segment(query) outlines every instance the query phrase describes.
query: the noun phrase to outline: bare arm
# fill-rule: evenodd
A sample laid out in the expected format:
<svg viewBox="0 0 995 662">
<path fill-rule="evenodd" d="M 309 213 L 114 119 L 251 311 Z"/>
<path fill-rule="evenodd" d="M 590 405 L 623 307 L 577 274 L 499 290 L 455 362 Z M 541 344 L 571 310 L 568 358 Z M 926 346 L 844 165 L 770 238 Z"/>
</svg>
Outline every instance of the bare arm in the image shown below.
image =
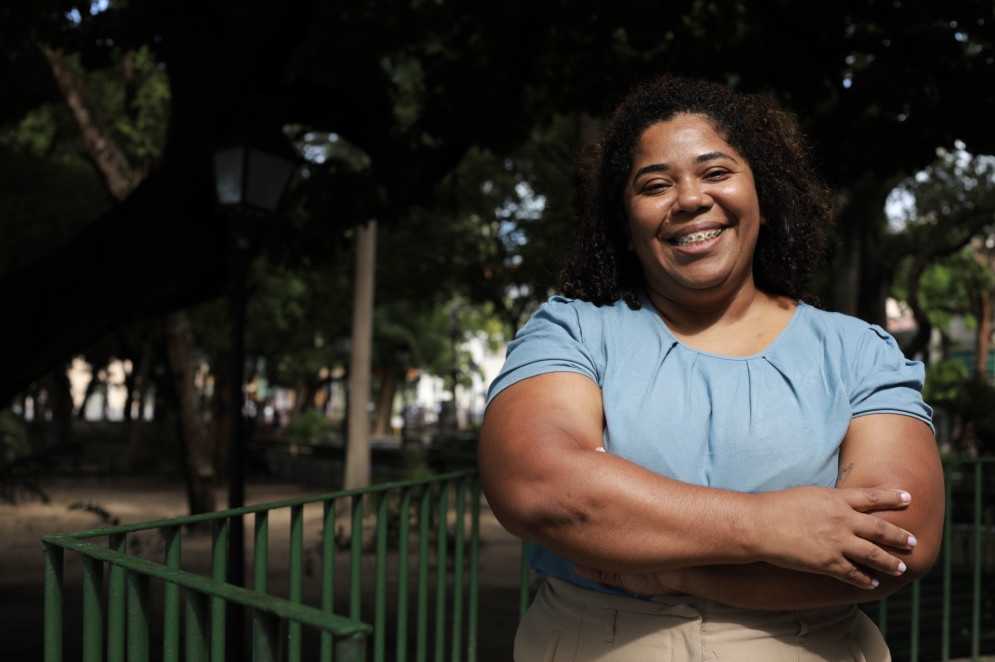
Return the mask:
<svg viewBox="0 0 995 662">
<path fill-rule="evenodd" d="M 912 549 L 889 549 L 888 553 L 900 558 L 907 568 L 901 575 L 875 573 L 880 585 L 872 591 L 861 590 L 830 577 L 794 571 L 765 564 L 704 566 L 651 576 L 623 575 L 585 569 L 581 573 L 594 579 L 646 594 L 687 593 L 735 606 L 764 609 L 800 609 L 825 607 L 877 599 L 890 594 L 905 584 L 923 575 L 933 564 L 939 551 L 944 511 L 943 476 L 935 441 L 929 427 L 916 419 L 898 415 L 870 415 L 853 420 L 841 448 L 839 487 L 904 487 L 914 496 L 908 508 L 876 510 L 876 516 L 914 532 L 918 544 Z"/>
<path fill-rule="evenodd" d="M 896 573 L 900 560 L 878 545 L 908 550 L 908 531 L 860 511 L 904 507 L 899 486 L 879 489 L 796 488 L 759 496 L 691 485 L 668 479 L 613 455 L 592 452 L 602 445 L 603 413 L 600 389 L 587 377 L 570 373 L 551 373 L 521 381 L 499 394 L 489 406 L 481 434 L 479 457 L 482 484 L 489 503 L 501 523 L 512 533 L 540 543 L 573 562 L 617 573 L 655 573 L 701 565 L 763 563 L 824 574 L 870 589 L 872 578 L 865 568 Z"/>
</svg>

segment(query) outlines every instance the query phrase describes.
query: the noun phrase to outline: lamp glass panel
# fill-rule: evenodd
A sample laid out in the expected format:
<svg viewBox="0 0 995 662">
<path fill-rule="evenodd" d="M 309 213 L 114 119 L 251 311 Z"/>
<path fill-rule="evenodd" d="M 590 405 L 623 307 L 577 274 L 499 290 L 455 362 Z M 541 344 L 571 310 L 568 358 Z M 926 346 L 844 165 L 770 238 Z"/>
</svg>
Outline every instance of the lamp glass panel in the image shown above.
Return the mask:
<svg viewBox="0 0 995 662">
<path fill-rule="evenodd" d="M 217 152 L 214 157 L 214 163 L 217 199 L 219 203 L 225 205 L 229 204 L 234 205 L 241 203 L 243 194 L 242 188 L 243 184 L 244 148 L 235 148 Z"/>
<path fill-rule="evenodd" d="M 294 166 L 291 161 L 253 149 L 250 152 L 249 168 L 247 183 L 246 200 L 248 204 L 272 211 L 276 209 Z"/>
</svg>

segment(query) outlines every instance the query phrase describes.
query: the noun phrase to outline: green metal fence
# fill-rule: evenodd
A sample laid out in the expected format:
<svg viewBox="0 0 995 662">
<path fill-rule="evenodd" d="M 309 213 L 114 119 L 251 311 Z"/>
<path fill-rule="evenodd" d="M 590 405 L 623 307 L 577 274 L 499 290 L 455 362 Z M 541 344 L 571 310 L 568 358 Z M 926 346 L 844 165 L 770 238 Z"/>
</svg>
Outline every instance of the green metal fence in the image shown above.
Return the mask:
<svg viewBox="0 0 995 662">
<path fill-rule="evenodd" d="M 71 657 L 89 662 L 252 659 L 261 662 L 274 660 L 476 661 L 478 657 L 480 491 L 475 471 L 469 470 L 439 476 L 171 520 L 45 536 L 45 661 L 60 662 L 64 656 L 66 549 L 80 557 L 82 648 Z M 995 649 L 995 458 L 945 461 L 947 514 L 941 558 L 929 575 L 883 601 L 863 606 L 884 631 L 896 662 L 961 658 L 977 660 Z M 251 589 L 225 583 L 228 527 L 234 516 L 254 518 Z M 530 601 L 532 581 L 525 562 L 526 544 L 522 546 L 520 614 Z M 198 566 L 196 555 L 180 551 L 200 545 L 209 561 Z M 234 619 L 243 624 L 228 631 L 247 633 L 243 641 L 225 631 Z M 280 533 L 271 533 L 271 522 L 280 521 Z M 212 526 L 209 538 L 197 529 Z M 234 654 L 246 645 L 252 654 Z M 232 606 L 245 607 L 242 619 Z"/>
<path fill-rule="evenodd" d="M 480 493 L 475 471 L 461 471 L 423 480 L 415 480 L 176 519 L 45 536 L 45 662 L 58 662 L 64 658 L 67 551 L 80 556 L 82 646 L 69 657 L 86 662 L 248 660 L 262 662 L 309 659 L 348 662 L 366 660 L 475 660 L 477 655 L 478 567 Z M 250 589 L 225 583 L 229 527 L 234 517 L 251 517 L 254 521 Z M 271 522 L 287 519 L 287 531 L 271 534 Z M 203 532 L 211 527 L 209 546 Z M 243 627 L 231 627 L 234 618 Z"/>
<path fill-rule="evenodd" d="M 983 655 L 995 655 L 995 518 L 995 458 L 945 459 L 946 513 L 942 551 L 936 565 L 926 576 L 886 599 L 865 606 L 866 611 L 875 619 L 886 638 L 896 661 L 970 659 L 976 661 Z"/>
</svg>

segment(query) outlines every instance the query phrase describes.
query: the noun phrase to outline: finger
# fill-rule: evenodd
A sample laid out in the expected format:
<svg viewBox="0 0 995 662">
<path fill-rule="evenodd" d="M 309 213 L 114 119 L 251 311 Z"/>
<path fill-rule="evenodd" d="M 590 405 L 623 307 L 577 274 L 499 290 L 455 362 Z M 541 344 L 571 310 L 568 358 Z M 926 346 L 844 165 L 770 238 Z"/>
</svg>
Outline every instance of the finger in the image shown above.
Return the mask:
<svg viewBox="0 0 995 662">
<path fill-rule="evenodd" d="M 874 543 L 902 550 L 910 550 L 916 546 L 917 540 L 914 535 L 904 529 L 873 515 L 861 515 L 854 526 L 854 533 L 861 539 Z"/>
<path fill-rule="evenodd" d="M 879 586 L 880 581 L 867 571 L 858 565 L 848 562 L 842 562 L 836 570 L 829 575 L 846 583 L 865 590 L 873 590 Z"/>
<path fill-rule="evenodd" d="M 899 576 L 905 573 L 907 566 L 901 559 L 894 556 L 877 545 L 861 540 L 844 554 L 848 560 L 872 571 L 876 571 L 894 576 Z"/>
<path fill-rule="evenodd" d="M 845 488 L 844 492 L 847 503 L 855 510 L 863 512 L 904 508 L 908 506 L 911 501 L 911 494 L 905 490 L 895 489 L 867 488 Z"/>
</svg>

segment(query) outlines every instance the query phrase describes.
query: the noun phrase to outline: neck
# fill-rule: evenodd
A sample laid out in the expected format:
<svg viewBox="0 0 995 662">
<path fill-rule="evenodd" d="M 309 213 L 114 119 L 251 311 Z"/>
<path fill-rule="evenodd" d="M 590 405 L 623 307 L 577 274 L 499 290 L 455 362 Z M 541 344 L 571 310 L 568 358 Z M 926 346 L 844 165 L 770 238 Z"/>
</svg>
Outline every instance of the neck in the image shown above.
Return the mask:
<svg viewBox="0 0 995 662">
<path fill-rule="evenodd" d="M 785 297 L 774 296 L 750 286 L 740 291 L 738 296 L 726 298 L 711 305 L 692 305 L 650 293 L 650 300 L 671 332 L 683 343 L 696 349 L 726 356 L 749 356 L 763 351 L 778 337 L 790 320 L 795 308 L 795 302 Z"/>
<path fill-rule="evenodd" d="M 734 324 L 754 314 L 772 299 L 770 295 L 756 288 L 751 280 L 734 293 L 720 297 L 711 296 L 708 292 L 695 293 L 695 297 L 674 298 L 668 297 L 658 292 L 648 291 L 649 299 L 672 331 L 677 334 L 693 335 L 713 327 Z"/>
</svg>

